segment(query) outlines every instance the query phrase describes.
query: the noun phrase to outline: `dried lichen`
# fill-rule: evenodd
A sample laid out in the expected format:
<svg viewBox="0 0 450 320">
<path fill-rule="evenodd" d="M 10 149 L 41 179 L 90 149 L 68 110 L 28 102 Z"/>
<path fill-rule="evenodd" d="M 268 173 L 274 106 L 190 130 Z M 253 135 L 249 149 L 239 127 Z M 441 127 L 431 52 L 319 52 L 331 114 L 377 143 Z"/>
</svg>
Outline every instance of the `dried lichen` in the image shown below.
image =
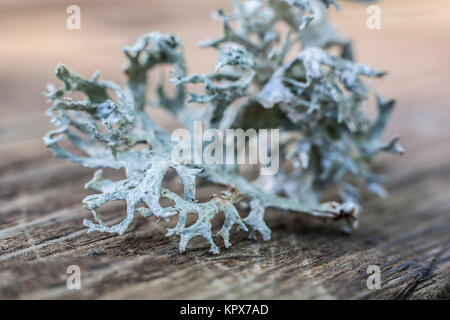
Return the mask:
<svg viewBox="0 0 450 320">
<path fill-rule="evenodd" d="M 358 189 L 353 185 L 354 181 L 365 180 L 369 190 L 383 196 L 385 192 L 379 183 L 380 177 L 370 171 L 369 162 L 377 152 L 403 153 L 397 137 L 385 143 L 380 140 L 394 104 L 392 100 L 386 102 L 377 97 L 379 115 L 375 121 L 369 121 L 360 108 L 369 95 L 361 77 L 382 77 L 384 73 L 354 62 L 350 42 L 338 37 L 327 21 L 325 11 L 330 4 L 338 8 L 334 1 L 322 0 L 234 0 L 234 13 L 226 14 L 219 9 L 215 16 L 222 21 L 224 33 L 222 37 L 202 43 L 202 47 L 213 47 L 220 51 L 215 73 L 204 75 L 187 75 L 181 42 L 177 36 L 151 33 L 140 38 L 135 45 L 123 48 L 128 61 L 124 71 L 128 78 L 125 89 L 110 81 L 100 81 L 98 72 L 88 81 L 62 65 L 57 66 L 56 75 L 64 84 L 59 90 L 50 85 L 48 95 L 53 106 L 47 112 L 56 128 L 44 137 L 46 146 L 58 157 L 68 159 L 89 168 L 102 168 L 125 169 L 126 178 L 119 181 L 105 180 L 100 169 L 85 187 L 100 192 L 87 197 L 82 201 L 92 213 L 96 222 L 84 219 L 84 224 L 89 230 L 124 234 L 136 213 L 166 219 L 178 215 L 178 223 L 166 235 L 180 235 L 180 251 L 184 251 L 190 238 L 201 236 L 209 242 L 213 253 L 220 252 L 213 240 L 211 221 L 219 212 L 225 215 L 224 223 L 217 235 L 222 237 L 226 247 L 230 246 L 230 232 L 234 224 L 254 237 L 260 232 L 264 240 L 270 239 L 271 231 L 264 221 L 266 208 L 277 208 L 333 220 L 343 219 L 355 227 L 360 209 Z M 176 86 L 176 96 L 168 97 L 161 83 L 155 88 L 160 107 L 165 108 L 192 130 L 193 119 L 205 119 L 208 128 L 279 128 L 283 137 L 280 155 L 284 164 L 277 175 L 263 176 L 252 182 L 240 175 L 237 165 L 190 165 L 173 161 L 170 154 L 174 144 L 168 132 L 154 123 L 145 110 L 147 102 L 147 73 L 159 64 L 172 64 L 174 68 L 173 82 Z M 104 204 L 116 200 L 127 201 L 127 218 L 112 227 L 105 224 L 99 211 Z M 196 201 L 196 178 L 215 184 L 226 186 L 230 190 L 203 203 Z M 161 186 L 165 175 L 170 168 L 175 170 L 185 188 L 183 197 Z M 324 191 L 333 185 L 339 189 L 343 202 L 319 203 Z M 185 108 L 190 101 L 207 105 L 204 113 L 193 114 Z M 188 83 L 204 84 L 204 94 L 186 93 Z M 70 152 L 59 144 L 66 137 L 81 153 Z M 241 218 L 235 204 L 245 205 L 250 209 L 247 218 Z M 66 95 L 78 91 L 84 93 L 85 100 L 74 101 Z M 199 217 L 193 225 L 187 227 L 187 216 L 195 213 Z M 342 50 L 339 56 L 332 55 L 327 49 L 338 46 Z M 161 207 L 160 198 L 171 199 L 172 206 Z M 303 48 L 296 54 L 292 52 L 298 43 Z M 238 27 L 233 29 L 230 22 L 237 22 Z M 279 29 L 279 21 L 286 26 Z M 147 148 L 133 148 L 139 144 Z"/>
</svg>

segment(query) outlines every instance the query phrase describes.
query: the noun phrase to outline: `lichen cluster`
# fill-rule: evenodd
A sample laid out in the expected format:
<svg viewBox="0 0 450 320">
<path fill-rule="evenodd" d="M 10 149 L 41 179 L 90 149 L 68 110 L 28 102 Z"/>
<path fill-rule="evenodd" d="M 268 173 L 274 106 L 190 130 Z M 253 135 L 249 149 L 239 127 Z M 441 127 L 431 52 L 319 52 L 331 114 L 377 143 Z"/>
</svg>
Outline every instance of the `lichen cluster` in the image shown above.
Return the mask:
<svg viewBox="0 0 450 320">
<path fill-rule="evenodd" d="M 220 251 L 213 239 L 211 220 L 219 213 L 225 214 L 224 223 L 217 235 L 223 238 L 225 247 L 230 247 L 230 231 L 235 224 L 255 238 L 258 233 L 266 240 L 270 239 L 271 231 L 263 220 L 267 208 L 276 208 L 333 220 L 343 219 L 355 227 L 360 209 L 357 181 L 365 181 L 369 190 L 383 196 L 385 192 L 379 183 L 381 178 L 370 171 L 369 162 L 380 151 L 403 153 L 397 136 L 385 143 L 380 140 L 394 104 L 392 100 L 386 102 L 377 97 L 379 116 L 371 122 L 360 108 L 369 96 L 362 77 L 380 77 L 384 74 L 354 61 L 351 44 L 336 34 L 326 19 L 326 6 L 338 7 L 333 0 L 233 0 L 234 11 L 228 15 L 220 9 L 214 14 L 223 24 L 223 37 L 202 43 L 202 47 L 214 47 L 220 52 L 214 73 L 189 75 L 186 68 L 181 41 L 177 36 L 152 33 L 143 36 L 134 45 L 125 47 L 127 81 L 125 87 L 99 79 L 99 72 L 90 79 L 84 79 L 63 65 L 57 65 L 56 77 L 64 83 L 60 89 L 50 86 L 47 94 L 52 104 L 48 114 L 57 128 L 44 136 L 45 144 L 57 157 L 71 160 L 89 168 L 105 168 L 124 169 L 126 177 L 118 182 L 104 179 L 99 169 L 85 187 L 100 192 L 84 198 L 83 202 L 92 213 L 96 221 L 84 220 L 84 224 L 89 230 L 123 234 L 132 222 L 136 213 L 166 219 L 178 216 L 177 226 L 168 230 L 167 236 L 176 235 L 180 237 L 179 250 L 184 251 L 190 238 L 201 236 L 209 242 L 212 254 Z M 169 132 L 156 124 L 147 114 L 147 74 L 153 67 L 171 63 L 176 94 L 170 97 L 161 83 L 155 87 L 159 107 L 167 109 L 190 130 L 194 120 L 203 119 L 207 127 L 220 129 L 235 128 L 279 128 L 281 137 L 280 156 L 283 164 L 278 174 L 250 181 L 242 176 L 237 165 L 191 165 L 171 160 L 171 150 L 174 145 Z M 99 210 L 104 204 L 117 200 L 127 201 L 127 217 L 114 226 L 106 226 Z M 205 202 L 199 202 L 196 197 L 196 184 L 200 182 L 225 186 L 229 189 Z M 164 178 L 170 168 L 175 170 L 185 188 L 183 197 L 161 186 Z M 337 187 L 343 202 L 320 203 L 321 194 L 330 187 Z M 192 83 L 204 85 L 204 93 L 188 93 L 187 86 Z M 191 102 L 206 104 L 205 108 L 195 112 L 186 105 Z M 83 92 L 85 100 L 76 101 L 66 96 L 74 92 Z M 81 152 L 69 151 L 60 144 L 66 139 Z M 238 205 L 249 209 L 248 217 L 242 219 L 236 209 Z M 199 217 L 193 225 L 187 226 L 189 214 L 195 214 Z M 173 205 L 162 207 L 159 198 L 168 198 Z M 333 55 L 330 49 L 340 50 L 338 55 Z"/>
</svg>

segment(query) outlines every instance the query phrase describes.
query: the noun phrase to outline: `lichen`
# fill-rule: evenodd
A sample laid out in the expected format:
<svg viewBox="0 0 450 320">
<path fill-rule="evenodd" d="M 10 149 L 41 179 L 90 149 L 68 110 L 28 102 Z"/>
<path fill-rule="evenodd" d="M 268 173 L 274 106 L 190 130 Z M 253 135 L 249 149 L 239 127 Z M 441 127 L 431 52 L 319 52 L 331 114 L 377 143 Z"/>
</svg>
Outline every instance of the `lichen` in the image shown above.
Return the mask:
<svg viewBox="0 0 450 320">
<path fill-rule="evenodd" d="M 378 116 L 373 122 L 364 114 L 361 107 L 370 94 L 363 82 L 363 77 L 378 78 L 386 74 L 354 61 L 350 42 L 338 36 L 326 19 L 326 9 L 330 4 L 338 8 L 333 0 L 233 0 L 234 12 L 228 14 L 219 9 L 214 16 L 222 21 L 224 36 L 204 42 L 200 46 L 216 48 L 220 54 L 213 73 L 188 75 L 181 42 L 178 37 L 154 32 L 143 36 L 134 45 L 125 47 L 127 83 L 124 88 L 112 82 L 99 80 L 98 71 L 90 80 L 84 79 L 63 65 L 56 66 L 56 77 L 64 83 L 60 89 L 49 86 L 47 95 L 53 106 L 47 112 L 56 128 L 44 137 L 45 143 L 57 157 L 71 160 L 89 168 L 102 168 L 124 169 L 126 177 L 118 181 L 104 180 L 102 169 L 97 170 L 85 187 L 100 192 L 84 198 L 83 202 L 96 221 L 85 219 L 84 224 L 89 230 L 122 234 L 128 229 L 136 213 L 168 220 L 178 215 L 177 226 L 168 230 L 167 236 L 176 235 L 180 237 L 179 251 L 184 251 L 190 239 L 199 235 L 209 242 L 212 254 L 220 251 L 213 239 L 211 220 L 222 212 L 226 219 L 217 235 L 223 238 L 225 248 L 230 246 L 230 231 L 235 224 L 255 239 L 258 233 L 268 241 L 272 232 L 263 220 L 267 208 L 276 208 L 328 220 L 344 220 L 356 228 L 360 207 L 357 180 L 365 181 L 369 190 L 382 196 L 386 193 L 380 184 L 381 178 L 370 170 L 370 161 L 379 152 L 403 153 L 396 136 L 386 143 L 380 140 L 394 105 L 394 100 L 385 101 L 377 96 Z M 174 97 L 169 97 L 161 82 L 156 85 L 157 104 L 175 116 L 191 131 L 194 119 L 204 119 L 206 127 L 220 129 L 279 128 L 282 140 L 280 155 L 283 165 L 276 175 L 260 177 L 253 182 L 242 176 L 237 165 L 219 164 L 187 164 L 174 161 L 170 156 L 174 145 L 169 132 L 153 121 L 145 110 L 147 103 L 148 71 L 160 64 L 171 64 L 173 68 L 173 82 L 176 88 Z M 99 210 L 106 203 L 117 200 L 126 201 L 126 219 L 112 226 L 106 225 Z M 199 179 L 207 183 L 225 186 L 228 190 L 211 198 L 208 202 L 199 202 L 196 195 L 196 184 Z M 183 197 L 161 186 L 169 169 L 174 169 L 184 187 Z M 337 187 L 343 202 L 320 202 L 322 194 L 331 187 Z M 204 84 L 204 93 L 188 93 L 187 84 Z M 191 102 L 206 104 L 206 109 L 194 113 L 186 107 Z M 242 219 L 237 209 L 238 204 L 249 208 L 249 215 Z M 75 101 L 67 96 L 73 92 L 84 93 L 84 100 Z M 79 152 L 62 147 L 60 141 L 66 138 Z M 198 215 L 194 225 L 186 226 L 190 214 Z M 169 199 L 173 205 L 162 207 L 160 198 Z M 340 55 L 329 53 L 332 46 L 340 49 Z M 298 45 L 303 49 L 293 52 Z M 231 22 L 237 22 L 234 29 Z"/>
</svg>

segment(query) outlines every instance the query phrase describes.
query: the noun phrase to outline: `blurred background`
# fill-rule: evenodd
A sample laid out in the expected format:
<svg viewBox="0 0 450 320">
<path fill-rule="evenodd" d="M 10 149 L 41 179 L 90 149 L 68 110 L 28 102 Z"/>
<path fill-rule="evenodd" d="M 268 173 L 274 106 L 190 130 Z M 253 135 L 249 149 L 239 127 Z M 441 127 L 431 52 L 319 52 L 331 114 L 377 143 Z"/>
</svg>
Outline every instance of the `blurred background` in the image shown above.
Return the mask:
<svg viewBox="0 0 450 320">
<path fill-rule="evenodd" d="M 51 126 L 44 113 L 48 106 L 42 93 L 49 82 L 60 85 L 54 75 L 56 63 L 63 63 L 84 77 L 90 77 L 96 69 L 101 71 L 101 78 L 123 83 L 124 79 L 121 69 L 125 60 L 120 48 L 129 43 L 133 43 L 140 35 L 152 31 L 169 32 L 179 34 L 183 40 L 189 72 L 212 72 L 217 54 L 214 50 L 197 48 L 198 42 L 221 34 L 221 24 L 211 19 L 211 12 L 218 8 L 231 9 L 229 0 L 184 0 L 118 1 L 2 0 L 0 4 L 0 122 L 1 166 L 20 161 L 31 156 L 46 157 L 50 153 L 42 147 L 41 138 Z M 450 79 L 450 2 L 446 0 L 436 0 L 432 2 L 417 0 L 388 0 L 377 3 L 381 9 L 381 30 L 369 30 L 366 26 L 368 4 L 345 1 L 338 1 L 343 9 L 339 12 L 332 8 L 328 11 L 334 24 L 342 36 L 350 37 L 354 42 L 357 60 L 380 70 L 389 70 L 389 76 L 370 84 L 384 97 L 399 99 L 387 136 L 393 133 L 402 135 L 402 143 L 408 152 L 406 157 L 410 156 L 424 144 L 441 143 L 434 138 L 444 139 L 449 137 L 450 99 L 448 92 L 448 83 Z M 70 30 L 66 29 L 67 7 L 76 3 L 81 9 L 81 30 Z M 161 113 L 159 120 L 163 125 L 171 120 Z M 150 85 L 156 82 L 159 75 L 153 75 Z M 439 152 L 438 148 L 429 152 Z"/>
</svg>

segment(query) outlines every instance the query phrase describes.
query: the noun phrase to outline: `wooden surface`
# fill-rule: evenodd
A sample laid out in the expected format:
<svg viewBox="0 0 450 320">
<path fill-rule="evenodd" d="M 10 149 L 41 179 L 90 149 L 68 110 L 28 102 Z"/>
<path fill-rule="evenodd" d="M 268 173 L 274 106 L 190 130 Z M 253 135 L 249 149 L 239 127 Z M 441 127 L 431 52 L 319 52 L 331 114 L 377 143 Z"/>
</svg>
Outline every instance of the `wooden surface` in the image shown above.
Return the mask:
<svg viewBox="0 0 450 320">
<path fill-rule="evenodd" d="M 82 12 L 82 30 L 69 32 L 65 27 L 67 2 L 54 0 L 45 2 L 3 1 L 0 5 L 0 27 L 2 34 L 0 45 L 0 298 L 28 298 L 37 299 L 60 298 L 125 298 L 302 299 L 348 299 L 363 298 L 386 299 L 450 298 L 450 99 L 448 87 L 450 76 L 449 1 L 441 0 L 431 3 L 419 0 L 382 1 L 382 30 L 370 31 L 365 26 L 365 5 L 344 4 L 342 13 L 332 12 L 332 17 L 342 33 L 355 39 L 358 59 L 376 68 L 390 70 L 390 75 L 383 80 L 371 83 L 384 97 L 395 97 L 399 100 L 388 134 L 399 133 L 407 153 L 403 157 L 381 156 L 375 167 L 389 179 L 386 185 L 391 195 L 383 200 L 366 194 L 359 229 L 351 235 L 343 235 L 334 223 L 322 224 L 299 215 L 270 211 L 267 221 L 274 232 L 269 242 L 248 240 L 245 233 L 233 233 L 233 246 L 211 256 L 204 241 L 193 241 L 185 254 L 177 253 L 178 239 L 164 237 L 164 227 L 151 219 L 137 218 L 127 233 L 122 236 L 95 233 L 87 234 L 81 222 L 90 214 L 82 208 L 81 201 L 88 193 L 82 185 L 91 178 L 92 171 L 62 160 L 54 159 L 44 147 L 40 137 L 51 127 L 43 113 L 47 107 L 41 93 L 52 77 L 55 64 L 62 61 L 85 76 L 100 68 L 104 78 L 123 82 L 119 67 L 124 61 L 119 48 L 149 30 L 174 31 L 180 33 L 184 40 L 191 71 L 206 72 L 212 70 L 216 56 L 212 51 L 195 49 L 197 41 L 220 33 L 220 25 L 209 21 L 209 13 L 216 7 L 230 8 L 227 2 L 215 0 L 134 2 L 125 8 L 118 0 L 106 3 L 79 1 Z M 77 264 L 81 270 L 82 290 L 68 290 L 66 268 Z M 369 290 L 366 286 L 368 265 L 378 265 L 381 269 L 381 290 Z M 105 215 L 115 222 L 124 213 L 122 205 L 109 206 Z M 163 126 L 171 123 L 167 115 L 153 112 Z"/>
</svg>

